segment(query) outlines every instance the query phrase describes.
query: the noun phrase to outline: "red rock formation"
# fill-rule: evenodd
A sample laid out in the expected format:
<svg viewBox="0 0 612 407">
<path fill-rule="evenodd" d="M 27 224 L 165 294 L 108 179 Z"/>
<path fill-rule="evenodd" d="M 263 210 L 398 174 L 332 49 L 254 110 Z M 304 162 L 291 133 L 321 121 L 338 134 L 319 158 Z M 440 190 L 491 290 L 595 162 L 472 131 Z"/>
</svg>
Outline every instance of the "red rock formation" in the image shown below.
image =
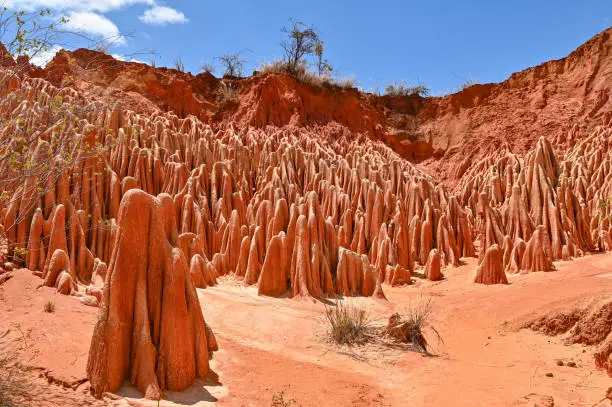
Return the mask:
<svg viewBox="0 0 612 407">
<path fill-rule="evenodd" d="M 427 279 L 431 281 L 436 281 L 441 280 L 444 276 L 441 271 L 441 257 L 437 249 L 432 249 L 429 254 L 428 259 L 426 263 L 424 272 Z"/>
<path fill-rule="evenodd" d="M 168 195 L 161 195 L 158 199 L 138 190 L 129 190 L 122 200 L 118 216 L 119 228 L 102 298 L 99 319 L 94 331 L 87 369 L 88 377 L 97 397 L 101 397 L 104 391 L 117 391 L 126 379 L 151 399 L 161 399 L 164 390 L 183 390 L 193 383 L 195 377 L 204 377 L 209 371 L 209 352 L 216 350 L 216 343 L 211 330 L 205 325 L 194 285 L 190 277 L 188 263 L 182 251 L 176 247 L 178 237 L 174 203 Z"/>
<path fill-rule="evenodd" d="M 484 257 L 483 261 L 478 268 L 477 274 L 474 282 L 482 284 L 507 284 L 508 282 L 504 271 L 503 262 L 503 253 L 500 247 L 496 243 L 488 248 Z"/>
<path fill-rule="evenodd" d="M 284 257 L 288 255 L 284 247 L 285 237 L 283 231 L 281 234 L 272 237 L 269 243 L 261 273 L 258 282 L 258 291 L 259 295 L 265 295 L 277 297 L 287 292 L 287 283 L 285 265 L 287 261 Z"/>
<path fill-rule="evenodd" d="M 546 232 L 543 226 L 538 226 L 532 237 L 527 244 L 520 268 L 525 272 L 546 271 L 552 270 L 552 258 L 550 246 Z"/>
</svg>

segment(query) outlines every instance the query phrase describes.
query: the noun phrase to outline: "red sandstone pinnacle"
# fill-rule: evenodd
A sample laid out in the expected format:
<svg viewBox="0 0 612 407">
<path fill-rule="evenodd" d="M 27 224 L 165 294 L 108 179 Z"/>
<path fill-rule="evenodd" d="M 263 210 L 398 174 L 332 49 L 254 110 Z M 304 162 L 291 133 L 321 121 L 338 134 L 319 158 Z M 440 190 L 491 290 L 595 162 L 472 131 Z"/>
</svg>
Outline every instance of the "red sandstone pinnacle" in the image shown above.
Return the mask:
<svg viewBox="0 0 612 407">
<path fill-rule="evenodd" d="M 441 271 L 441 257 L 437 249 L 432 249 L 430 252 L 426 263 L 424 272 L 427 279 L 431 281 L 436 281 L 441 280 L 444 276 Z"/>
<path fill-rule="evenodd" d="M 211 263 L 205 260 L 200 254 L 196 254 L 191 258 L 190 267 L 190 274 L 193 281 L 195 287 L 200 288 L 205 288 L 211 286 L 217 285 L 216 276 L 216 271 Z"/>
<path fill-rule="evenodd" d="M 522 239 L 518 239 L 513 243 L 513 247 L 511 252 L 510 257 L 505 265 L 505 272 L 512 274 L 520 273 L 521 269 L 523 257 L 526 249 L 526 243 Z"/>
<path fill-rule="evenodd" d="M 475 283 L 486 284 L 507 284 L 508 282 L 504 271 L 503 262 L 503 253 L 500 247 L 496 243 L 488 248 L 483 261 L 478 268 L 477 274 L 474 281 Z"/>
<path fill-rule="evenodd" d="M 283 249 L 283 242 L 285 238 L 283 231 L 281 234 L 272 237 L 269 243 L 261 273 L 258 282 L 258 294 L 268 296 L 277 297 L 287 292 L 287 281 L 283 265 L 287 262 L 283 257 L 287 254 Z"/>
<path fill-rule="evenodd" d="M 149 399 L 161 399 L 164 390 L 182 390 L 191 385 L 196 377 L 204 377 L 209 371 L 209 351 L 216 351 L 216 343 L 211 331 L 206 327 L 196 292 L 189 273 L 189 267 L 184 254 L 177 247 L 177 229 L 174 204 L 169 196 L 161 194 L 158 199 L 140 190 L 130 190 L 122 199 L 119 211 L 118 231 L 103 293 L 98 321 L 94 330 L 87 368 L 87 374 L 96 396 L 100 398 L 105 391 L 116 391 L 126 380 L 130 380 Z"/>
<path fill-rule="evenodd" d="M 57 249 L 61 250 L 66 254 L 68 251 L 66 236 L 66 211 L 64 205 L 60 204 L 53 209 L 49 233 L 49 239 L 48 248 L 45 266 L 43 270 L 43 278 L 45 278 L 49 272 L 49 264 L 52 256 Z"/>
<path fill-rule="evenodd" d="M 553 266 L 551 258 L 552 257 L 548 235 L 543 225 L 539 225 L 527 244 L 522 260 L 521 267 L 523 272 L 548 271 L 552 270 Z"/>
</svg>

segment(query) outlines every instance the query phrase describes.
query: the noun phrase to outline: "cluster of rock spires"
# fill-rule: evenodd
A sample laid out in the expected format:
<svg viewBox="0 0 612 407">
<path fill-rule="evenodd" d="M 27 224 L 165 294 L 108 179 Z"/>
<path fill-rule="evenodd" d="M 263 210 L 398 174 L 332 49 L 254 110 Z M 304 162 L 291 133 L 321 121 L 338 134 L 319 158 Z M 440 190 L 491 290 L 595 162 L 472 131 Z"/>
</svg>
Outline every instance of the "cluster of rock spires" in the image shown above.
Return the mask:
<svg viewBox="0 0 612 407">
<path fill-rule="evenodd" d="M 466 206 L 475 216 L 475 226 L 480 244 L 480 266 L 476 282 L 489 283 L 506 282 L 506 274 L 553 270 L 554 260 L 568 260 L 593 251 L 609 251 L 612 247 L 610 223 L 611 218 L 610 199 L 612 193 L 610 171 L 611 167 L 610 140 L 612 133 L 609 122 L 594 129 L 588 137 L 579 142 L 560 160 L 547 139 L 541 138 L 534 149 L 523 158 L 510 154 L 498 159 L 485 160 L 474 166 L 466 175 L 457 189 L 461 204 Z"/>
<path fill-rule="evenodd" d="M 348 134 L 323 131 L 319 133 L 225 129 L 215 133 L 195 118 L 180 119 L 170 113 L 142 116 L 116 106 L 113 110 L 91 103 L 64 89 L 58 90 L 42 80 L 24 80 L 20 87 L 23 100 L 5 98 L 2 109 L 27 121 L 36 121 L 37 105 L 63 97 L 63 103 L 83 104 L 80 117 L 67 117 L 67 124 L 52 131 L 70 131 L 97 148 L 54 177 L 50 177 L 43 194 L 24 194 L 20 188 L 3 213 L 11 253 L 24 249 L 23 264 L 42 275 L 45 285 L 57 287 L 60 292 L 81 295 L 83 286 L 101 288 L 107 271 L 113 273 L 113 257 L 120 248 L 122 225 L 119 215 L 128 191 L 136 188 L 150 195 L 169 198 L 174 208 L 166 221 L 175 223 L 177 237 L 171 241 L 185 255 L 194 284 L 199 288 L 216 284 L 217 277 L 233 273 L 247 285 L 256 285 L 261 295 L 319 298 L 326 295 L 382 295 L 381 283 L 408 284 L 416 263 L 433 270 L 427 273 L 434 279 L 441 278 L 440 267 L 446 264 L 459 265 L 459 257 L 475 255 L 470 216 L 452 195 L 382 144 L 363 138 L 349 142 Z M 31 159 L 53 161 L 48 142 L 42 136 Z"/>
<path fill-rule="evenodd" d="M 475 241 L 480 242 L 477 284 L 508 283 L 506 274 L 552 270 L 552 260 L 568 260 L 589 251 L 612 249 L 609 198 L 611 191 L 610 123 L 596 129 L 560 160 L 544 137 L 525 158 L 510 154 L 475 164 L 464 176 L 454 195 L 382 144 L 329 126 L 318 130 L 255 129 L 226 127 L 215 132 L 192 115 L 182 120 L 172 113 L 137 114 L 118 105 L 111 108 L 87 99 L 70 88 L 58 89 L 41 79 L 14 79 L 0 102 L 4 138 L 20 123 L 36 123 L 50 103 L 73 106 L 63 119 L 33 139 L 31 165 L 46 162 L 50 174 L 43 189 L 37 191 L 33 177 L 24 178 L 0 213 L 12 262 L 23 264 L 59 292 L 80 297 L 88 305 L 101 305 L 87 370 L 96 395 L 115 390 L 128 379 L 150 398 L 160 398 L 165 390 L 182 390 L 209 371 L 208 359 L 217 347 L 213 332 L 204 321 L 195 289 L 215 285 L 219 277 L 232 274 L 246 286 L 255 286 L 259 295 L 316 298 L 331 296 L 372 296 L 384 299 L 383 284 L 407 285 L 418 268 L 428 280 L 441 280 L 443 266 L 458 266 L 462 257 L 476 256 Z M 74 135 L 75 144 L 70 159 L 57 155 L 52 141 L 61 135 Z"/>
</svg>

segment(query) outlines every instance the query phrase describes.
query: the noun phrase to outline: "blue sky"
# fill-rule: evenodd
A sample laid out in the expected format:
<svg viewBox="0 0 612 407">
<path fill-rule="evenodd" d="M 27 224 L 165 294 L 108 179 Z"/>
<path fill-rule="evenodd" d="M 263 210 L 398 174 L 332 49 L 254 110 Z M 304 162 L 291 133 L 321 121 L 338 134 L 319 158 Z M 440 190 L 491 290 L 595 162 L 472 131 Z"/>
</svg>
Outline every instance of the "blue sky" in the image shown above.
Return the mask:
<svg viewBox="0 0 612 407">
<path fill-rule="evenodd" d="M 5 0 L 13 7 L 31 8 L 47 6 L 58 12 L 71 16 L 71 24 L 96 36 L 112 36 L 121 40 L 110 50 L 112 54 L 127 55 L 153 49 L 158 53 L 157 64 L 171 66 L 174 59 L 181 56 L 187 70 L 196 73 L 204 62 L 215 62 L 213 57 L 243 50 L 247 74 L 264 61 L 271 61 L 282 56 L 280 28 L 292 17 L 315 26 L 325 43 L 325 52 L 338 77 L 353 76 L 364 89 L 381 88 L 393 81 L 426 84 L 436 95 L 448 93 L 469 79 L 481 83 L 502 81 L 512 73 L 548 60 L 561 58 L 594 35 L 612 25 L 612 2 L 605 0 L 578 1 L 520 0 L 502 2 L 494 0 L 450 1 L 435 0 L 377 1 L 332 1 L 310 0 L 306 2 L 289 1 L 125 0 Z M 143 55 L 134 58 L 150 61 L 150 56 Z"/>
</svg>

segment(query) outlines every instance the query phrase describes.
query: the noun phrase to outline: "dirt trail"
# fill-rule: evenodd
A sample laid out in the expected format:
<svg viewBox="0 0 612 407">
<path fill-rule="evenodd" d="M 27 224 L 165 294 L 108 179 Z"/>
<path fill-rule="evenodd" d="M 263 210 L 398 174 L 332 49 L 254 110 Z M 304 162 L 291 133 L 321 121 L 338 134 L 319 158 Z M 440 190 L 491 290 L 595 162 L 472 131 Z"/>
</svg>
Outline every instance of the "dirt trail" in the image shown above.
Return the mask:
<svg viewBox="0 0 612 407">
<path fill-rule="evenodd" d="M 564 346 L 560 338 L 549 338 L 518 328 L 523 321 L 548 308 L 590 297 L 612 294 L 611 255 L 594 255 L 568 263 L 559 263 L 557 272 L 512 276 L 509 285 L 490 287 L 468 284 L 474 273 L 474 260 L 455 270 L 447 269 L 447 280 L 439 283 L 417 282 L 417 287 L 399 288 L 384 287 L 389 303 L 368 299 L 355 299 L 367 306 L 373 318 L 381 322 L 395 310 L 400 312 L 423 296 L 432 296 L 435 300 L 435 324 L 445 342 L 438 347 L 438 357 L 430 357 L 374 347 L 339 349 L 324 342 L 323 304 L 304 303 L 257 296 L 254 290 L 222 285 L 199 292 L 204 311 L 218 335 L 223 352 L 215 358 L 227 381 L 221 380 L 229 389 L 229 397 L 219 400 L 226 405 L 263 405 L 277 392 L 283 390 L 304 406 L 323 405 L 408 405 L 510 406 L 519 403 L 532 393 L 552 396 L 560 405 L 589 406 L 599 399 L 611 380 L 602 372 L 594 369 L 591 349 L 580 346 Z M 556 359 L 576 361 L 578 368 L 556 366 Z"/>
<path fill-rule="evenodd" d="M 414 287 L 384 288 L 389 302 L 365 298 L 352 299 L 367 307 L 375 323 L 383 324 L 392 311 L 401 312 L 424 296 L 435 298 L 434 323 L 445 342 L 435 347 L 435 357 L 374 345 L 352 348 L 338 348 L 326 342 L 322 303 L 258 297 L 255 289 L 238 286 L 228 279 L 218 286 L 198 291 L 203 310 L 218 339 L 220 348 L 213 361 L 214 373 L 205 382 L 199 381 L 183 394 L 167 394 L 169 401 L 160 405 L 211 405 L 215 401 L 228 406 L 269 406 L 274 394 L 284 391 L 286 399 L 293 398 L 301 406 L 401 406 L 405 405 L 504 406 L 527 405 L 527 395 L 534 394 L 552 396 L 558 406 L 590 406 L 600 399 L 611 382 L 605 372 L 595 370 L 592 355 L 593 349 L 580 345 L 564 346 L 561 337 L 546 337 L 517 327 L 535 315 L 588 298 L 610 295 L 612 291 L 612 254 L 592 255 L 570 262 L 559 262 L 556 272 L 511 276 L 509 285 L 485 286 L 469 283 L 475 272 L 475 259 L 456 269 L 445 269 L 446 281 L 433 283 L 418 279 Z M 48 288 L 34 289 L 39 280 L 26 271 L 19 271 L 0 290 L 0 332 L 10 331 L 4 338 L 18 338 L 22 331 L 30 343 L 24 354 L 41 373 L 56 384 L 48 385 L 39 380 L 50 405 L 96 404 L 87 393 L 87 383 L 79 384 L 85 376 L 85 363 L 97 309 L 84 306 L 73 298 L 56 295 Z M 148 405 L 132 387 L 124 387 L 119 393 L 124 399 L 105 401 L 117 405 Z M 42 310 L 44 302 L 52 298 L 56 303 L 56 313 L 46 315 Z M 577 368 L 555 365 L 558 359 L 576 362 Z M 63 382 L 77 390 L 61 387 Z"/>
</svg>

